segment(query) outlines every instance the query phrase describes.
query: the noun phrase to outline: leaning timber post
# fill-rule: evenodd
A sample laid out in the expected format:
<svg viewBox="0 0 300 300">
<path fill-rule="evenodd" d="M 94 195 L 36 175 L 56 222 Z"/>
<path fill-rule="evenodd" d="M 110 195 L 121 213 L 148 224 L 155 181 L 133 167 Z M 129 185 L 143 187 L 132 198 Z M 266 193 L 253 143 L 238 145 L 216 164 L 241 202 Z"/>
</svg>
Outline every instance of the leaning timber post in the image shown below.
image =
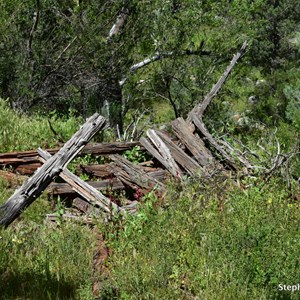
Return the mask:
<svg viewBox="0 0 300 300">
<path fill-rule="evenodd" d="M 0 226 L 6 227 L 10 224 L 32 203 L 36 200 L 52 181 L 82 149 L 95 134 L 105 126 L 106 122 L 105 118 L 96 113 L 87 120 L 86 122 L 59 151 L 48 160 L 46 161 L 44 165 L 37 169 L 33 176 L 26 180 L 20 188 L 16 190 L 14 194 L 0 207 Z"/>
</svg>

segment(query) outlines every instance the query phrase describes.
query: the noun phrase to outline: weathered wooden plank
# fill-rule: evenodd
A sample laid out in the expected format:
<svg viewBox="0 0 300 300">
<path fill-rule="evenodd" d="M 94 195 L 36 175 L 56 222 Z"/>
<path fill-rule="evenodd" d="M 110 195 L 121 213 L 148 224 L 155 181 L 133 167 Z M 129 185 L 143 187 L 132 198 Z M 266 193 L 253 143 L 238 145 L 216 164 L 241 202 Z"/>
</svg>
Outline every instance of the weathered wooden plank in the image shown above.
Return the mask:
<svg viewBox="0 0 300 300">
<path fill-rule="evenodd" d="M 163 133 L 159 131 L 156 131 L 157 134 L 168 148 L 169 149 L 173 159 L 185 169 L 190 175 L 195 175 L 200 172 L 205 173 L 204 169 L 193 159 L 186 154 L 181 148 L 174 143 L 173 143 L 171 139 Z"/>
<path fill-rule="evenodd" d="M 109 164 L 92 164 L 88 165 L 81 165 L 77 167 L 78 172 L 86 173 L 92 176 L 103 178 L 108 177 L 112 175 L 109 171 L 108 168 Z M 159 168 L 155 168 L 143 165 L 143 163 L 141 164 L 139 164 L 145 172 L 153 172 L 159 170 Z"/>
<path fill-rule="evenodd" d="M 16 173 L 24 175 L 31 175 L 43 164 L 39 163 L 31 163 L 27 164 L 27 163 L 25 164 L 13 165 L 13 171 Z M 35 157 L 34 159 L 36 159 Z"/>
<path fill-rule="evenodd" d="M 210 151 L 206 148 L 204 143 L 203 142 L 199 137 L 195 135 L 189 130 L 188 125 L 184 120 L 184 119 L 180 117 L 171 122 L 172 127 L 174 132 L 179 139 L 192 154 L 196 160 L 200 163 L 200 165 L 204 167 L 213 164 L 211 163 L 216 163 L 214 158 Z"/>
<path fill-rule="evenodd" d="M 170 172 L 173 176 L 181 178 L 183 174 L 180 168 L 175 161 L 172 156 L 170 150 L 161 139 L 154 130 L 151 129 L 147 131 L 147 135 L 153 144 L 157 149 L 160 155 L 157 157 L 160 157 L 160 161 Z M 148 146 L 147 150 L 151 151 L 151 147 L 149 148 Z"/>
<path fill-rule="evenodd" d="M 87 184 L 100 191 L 104 192 L 110 190 L 114 191 L 116 190 L 120 190 L 125 188 L 124 184 L 119 180 L 115 178 L 111 179 L 110 179 L 98 181 L 88 181 Z M 76 192 L 73 189 L 69 184 L 65 183 L 51 183 L 47 189 L 46 191 L 50 194 L 55 196 L 56 195 L 72 194 Z"/>
<path fill-rule="evenodd" d="M 46 218 L 47 221 L 56 222 L 62 219 L 66 220 L 79 222 L 83 224 L 89 225 L 93 225 L 93 221 L 91 217 L 85 217 L 77 216 L 69 214 L 63 214 L 62 216 L 58 216 L 55 214 L 48 214 L 47 213 Z"/>
<path fill-rule="evenodd" d="M 124 142 L 102 143 L 90 143 L 86 145 L 82 150 L 80 154 L 81 155 L 91 154 L 96 155 L 105 155 L 121 153 L 127 150 L 129 150 L 136 146 L 140 146 L 142 150 L 143 148 L 138 141 L 136 142 Z M 0 153 L 0 166 L 14 165 L 39 163 L 38 154 L 36 150 L 29 150 L 31 151 L 12 152 L 4 153 Z M 45 149 L 52 155 L 58 152 L 60 149 Z"/>
<path fill-rule="evenodd" d="M 4 204 L 0 206 L 0 225 L 7 227 L 12 222 L 33 202 L 37 199 L 37 198 L 46 188 L 50 183 L 77 154 L 98 131 L 104 127 L 106 120 L 98 114 L 95 114 L 88 119 L 78 132 L 74 134 L 72 138 L 52 157 L 40 168 L 36 171 L 34 175 L 27 180 L 25 182 Z"/>
<path fill-rule="evenodd" d="M 111 155 L 110 158 L 115 162 L 108 167 L 113 174 L 118 178 L 125 183 L 135 189 L 140 188 L 146 189 L 148 191 L 156 187 L 160 190 L 164 190 L 164 185 L 153 177 L 145 172 L 141 167 L 130 162 L 122 156 L 118 155 Z"/>
<path fill-rule="evenodd" d="M 87 202 L 81 198 L 80 197 L 76 197 L 78 198 L 73 199 L 72 204 L 72 206 L 76 208 L 82 212 L 88 214 L 91 212 L 93 207 Z"/>
<path fill-rule="evenodd" d="M 122 153 L 127 150 L 130 150 L 136 146 L 140 146 L 141 150 L 143 150 L 143 148 L 138 141 L 135 141 L 131 142 L 122 142 L 102 143 L 91 143 L 86 146 L 82 151 L 83 155 L 87 154 L 100 155 L 104 155 L 117 154 Z"/>
<path fill-rule="evenodd" d="M 121 190 L 125 188 L 124 184 L 118 179 L 114 177 L 114 178 L 102 180 L 100 181 L 88 181 L 87 183 L 91 186 L 101 191 L 105 194 L 105 192 L 110 191 L 114 191 Z M 46 191 L 50 194 L 54 196 L 59 195 L 73 194 L 75 192 L 69 184 L 65 183 L 51 183 L 47 189 Z M 167 175 L 167 171 L 161 169 L 156 171 L 152 172 L 149 173 L 150 176 L 161 182 L 165 180 Z"/>
<path fill-rule="evenodd" d="M 87 202 L 94 206 L 96 206 L 102 209 L 109 214 L 113 215 L 121 211 L 121 208 L 114 203 L 113 203 L 106 197 L 100 192 L 75 175 L 67 169 L 63 169 L 59 175 L 64 181 L 71 185 L 75 192 L 82 196 Z M 49 159 L 51 159 L 51 155 L 42 149 L 38 149 L 39 154 L 45 163 Z"/>
<path fill-rule="evenodd" d="M 215 148 L 227 163 L 233 170 L 237 171 L 238 169 L 233 158 L 230 156 L 229 156 L 227 152 L 223 150 L 223 149 L 216 141 L 212 136 L 207 130 L 205 127 L 205 126 L 201 120 L 193 113 L 191 116 L 192 120 L 195 125 L 199 130 L 201 134 L 208 142 L 213 148 Z"/>
</svg>

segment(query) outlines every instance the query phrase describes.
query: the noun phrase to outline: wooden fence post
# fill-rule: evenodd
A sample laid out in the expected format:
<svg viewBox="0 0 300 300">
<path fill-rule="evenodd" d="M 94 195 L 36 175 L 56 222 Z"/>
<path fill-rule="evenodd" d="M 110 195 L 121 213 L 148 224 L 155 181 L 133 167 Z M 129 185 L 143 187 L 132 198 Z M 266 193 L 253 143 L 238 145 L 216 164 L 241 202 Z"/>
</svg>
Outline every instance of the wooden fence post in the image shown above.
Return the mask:
<svg viewBox="0 0 300 300">
<path fill-rule="evenodd" d="M 26 208 L 37 199 L 37 198 L 47 187 L 50 184 L 54 177 L 58 176 L 60 173 L 98 131 L 104 128 L 106 122 L 105 118 L 96 113 L 88 119 L 78 132 L 74 134 L 70 140 L 54 155 L 48 160 L 47 160 L 43 166 L 36 170 L 33 176 L 26 180 L 20 188 L 16 190 L 14 194 L 0 207 L 0 226 L 6 227 L 14 221 L 22 212 Z"/>
</svg>

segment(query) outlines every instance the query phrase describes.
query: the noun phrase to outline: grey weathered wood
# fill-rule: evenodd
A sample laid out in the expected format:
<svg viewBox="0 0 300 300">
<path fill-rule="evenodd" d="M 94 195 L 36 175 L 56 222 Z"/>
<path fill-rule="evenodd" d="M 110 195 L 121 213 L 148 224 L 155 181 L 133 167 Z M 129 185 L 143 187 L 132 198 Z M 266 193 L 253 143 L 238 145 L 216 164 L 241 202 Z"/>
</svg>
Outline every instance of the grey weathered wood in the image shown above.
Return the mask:
<svg viewBox="0 0 300 300">
<path fill-rule="evenodd" d="M 125 188 L 124 184 L 119 180 L 116 178 L 111 178 L 113 179 L 109 179 L 98 181 L 88 181 L 87 184 L 88 184 L 94 188 L 101 191 L 111 190 L 113 191 L 120 190 Z M 75 193 L 74 189 L 68 184 L 66 183 L 51 183 L 47 189 L 46 191 L 50 194 L 52 195 L 56 195 L 71 194 Z"/>
<path fill-rule="evenodd" d="M 108 170 L 108 168 L 109 164 L 92 164 L 88 165 L 81 165 L 77 168 L 78 172 L 88 173 L 89 175 L 102 178 L 111 176 L 111 174 Z M 143 164 L 139 164 L 145 172 L 153 172 L 158 170 L 158 168 L 148 167 L 150 166 L 144 166 Z"/>
<path fill-rule="evenodd" d="M 175 161 L 171 154 L 170 150 L 162 140 L 153 129 L 149 129 L 147 132 L 148 137 L 155 146 L 157 149 L 160 155 L 160 161 L 169 171 L 173 176 L 181 178 L 183 174 L 180 168 Z M 151 149 L 147 149 L 150 153 Z"/>
<path fill-rule="evenodd" d="M 193 159 L 186 154 L 181 148 L 174 143 L 172 141 L 168 136 L 163 133 L 159 131 L 156 131 L 157 134 L 168 148 L 169 149 L 173 159 L 179 164 L 187 171 L 189 175 L 195 175 L 201 171 L 202 173 L 206 173 L 202 167 Z"/>
<path fill-rule="evenodd" d="M 111 201 L 100 192 L 75 175 L 67 169 L 63 169 L 59 176 L 66 182 L 80 195 L 89 203 L 94 206 L 96 206 L 102 209 L 109 214 L 113 215 L 121 211 L 121 208 Z M 41 149 L 38 149 L 38 152 L 45 163 L 52 156 L 47 152 Z"/>
<path fill-rule="evenodd" d="M 236 158 L 246 169 L 245 168 L 244 173 L 248 173 L 248 171 L 253 169 L 253 167 L 250 162 L 249 162 L 247 158 L 245 158 L 242 154 L 238 153 L 237 149 L 235 149 L 225 141 L 223 140 L 219 140 L 219 144 L 220 142 L 225 149 L 226 147 L 226 150 L 231 156 Z"/>
<path fill-rule="evenodd" d="M 93 208 L 91 205 L 81 198 L 80 197 L 76 197 L 72 202 L 72 206 L 76 208 L 82 212 L 88 214 L 92 212 L 92 208 Z"/>
<path fill-rule="evenodd" d="M 7 227 L 12 222 L 33 202 L 34 202 L 50 183 L 77 154 L 98 131 L 103 128 L 106 122 L 104 118 L 98 114 L 95 114 L 88 119 L 78 132 L 74 134 L 72 138 L 52 157 L 40 168 L 36 171 L 34 175 L 24 182 L 24 184 L 18 189 L 15 192 L 4 204 L 0 206 L 0 225 Z"/>
<path fill-rule="evenodd" d="M 66 220 L 79 222 L 83 224 L 89 225 L 93 225 L 94 224 L 92 218 L 90 217 L 86 218 L 86 217 L 77 216 L 69 214 L 64 214 L 60 216 L 58 216 L 54 214 L 48 214 L 47 213 L 46 218 L 47 221 L 56 222 L 62 219 Z"/>
<path fill-rule="evenodd" d="M 112 177 L 114 178 L 97 181 L 88 181 L 87 183 L 91 186 L 98 190 L 103 191 L 103 193 L 110 191 L 115 191 L 125 189 L 125 187 L 123 183 L 118 178 Z M 56 183 L 52 182 L 46 190 L 49 194 L 54 195 L 63 195 L 70 194 L 70 195 L 75 193 L 74 189 L 68 184 L 66 183 Z M 149 173 L 147 174 L 159 181 L 162 182 L 166 179 L 168 171 L 161 169 Z"/>
<path fill-rule="evenodd" d="M 195 135 L 189 130 L 188 125 L 182 117 L 175 119 L 171 124 L 174 132 L 179 139 L 184 145 L 192 154 L 197 161 L 198 161 L 200 165 L 204 167 L 213 164 L 211 163 L 216 163 L 214 158 L 210 151 L 206 148 L 204 143 L 199 137 Z"/>
<path fill-rule="evenodd" d="M 161 190 L 164 190 L 164 185 L 160 182 L 144 171 L 141 167 L 130 162 L 122 156 L 118 155 L 111 155 L 110 158 L 115 162 L 109 166 L 110 171 L 118 178 L 122 181 L 135 189 L 140 188 L 150 190 L 156 187 Z"/>
<path fill-rule="evenodd" d="M 192 121 L 193 121 L 196 126 L 199 130 L 204 139 L 206 139 L 208 143 L 220 153 L 220 154 L 227 163 L 233 170 L 237 171 L 238 169 L 234 160 L 216 141 L 212 136 L 207 130 L 205 127 L 204 123 L 198 118 L 196 114 L 191 114 Z"/>
<path fill-rule="evenodd" d="M 101 143 L 89 143 L 84 147 L 79 155 L 84 155 L 88 154 L 97 155 L 107 155 L 121 153 L 127 150 L 129 150 L 136 146 L 141 146 L 139 142 L 135 141 L 136 142 L 123 142 Z M 4 153 L 0 153 L 0 166 L 7 166 L 9 165 L 14 166 L 23 165 L 22 168 L 33 168 L 32 164 L 37 164 L 39 167 L 40 165 L 38 157 L 38 154 L 36 150 L 31 150 L 27 151 L 13 152 Z M 60 149 L 45 149 L 52 155 L 58 152 Z M 36 168 L 34 170 L 38 167 L 35 165 Z"/>
<path fill-rule="evenodd" d="M 201 119 L 204 113 L 204 112 L 212 100 L 218 93 L 224 83 L 235 65 L 240 57 L 241 57 L 247 47 L 247 42 L 244 42 L 238 53 L 235 54 L 232 60 L 228 66 L 225 71 L 219 79 L 217 83 L 213 86 L 209 93 L 204 98 L 203 102 L 194 107 L 190 113 L 188 115 L 187 122 L 192 125 L 192 114 L 194 114 L 199 118 Z"/>
</svg>

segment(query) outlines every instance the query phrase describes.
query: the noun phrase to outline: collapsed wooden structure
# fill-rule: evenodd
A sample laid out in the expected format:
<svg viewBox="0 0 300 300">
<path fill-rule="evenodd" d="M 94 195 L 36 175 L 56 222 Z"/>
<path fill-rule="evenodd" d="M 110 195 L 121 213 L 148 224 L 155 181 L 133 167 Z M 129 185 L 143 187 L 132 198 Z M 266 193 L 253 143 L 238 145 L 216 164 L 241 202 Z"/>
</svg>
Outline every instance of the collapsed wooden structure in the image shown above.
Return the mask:
<svg viewBox="0 0 300 300">
<path fill-rule="evenodd" d="M 142 196 L 154 189 L 160 197 L 165 193 L 164 181 L 170 176 L 181 179 L 185 176 L 212 176 L 215 171 L 225 172 L 229 169 L 235 171 L 241 170 L 246 173 L 252 169 L 249 161 L 239 153 L 233 153 L 232 148 L 224 142 L 218 143 L 206 128 L 202 118 L 205 110 L 217 93 L 248 44 L 244 43 L 241 49 L 234 57 L 227 69 L 203 101 L 190 112 L 186 120 L 178 118 L 171 123 L 171 130 L 167 132 L 162 130 L 150 129 L 146 132 L 146 136 L 141 138 L 138 142 L 125 143 L 87 144 L 93 135 L 105 126 L 105 119 L 97 114 L 93 115 L 71 139 L 60 149 L 54 149 L 7 153 L 0 154 L 0 165 L 22 175 L 14 175 L 10 172 L 1 171 L 0 175 L 5 176 L 18 183 L 18 180 L 23 180 L 25 175 L 31 175 L 0 208 L 0 225 L 7 226 L 20 215 L 23 210 L 28 206 L 45 190 L 52 195 L 72 195 L 72 204 L 80 211 L 97 213 L 106 219 L 115 214 L 125 214 L 135 212 L 137 202 Z M 67 164 L 80 152 L 85 154 L 109 156 L 110 164 L 79 166 L 78 171 L 91 175 L 96 180 L 85 182 L 66 168 Z M 151 155 L 152 160 L 142 164 L 134 164 L 121 155 L 125 151 L 131 149 L 137 145 L 144 151 Z M 115 198 L 112 192 L 117 190 L 123 190 L 127 192 L 125 202 Z M 52 182 L 55 177 L 60 177 L 63 182 Z M 69 215 L 70 218 L 76 218 L 76 215 Z M 49 218 L 56 218 L 50 214 Z"/>
</svg>

